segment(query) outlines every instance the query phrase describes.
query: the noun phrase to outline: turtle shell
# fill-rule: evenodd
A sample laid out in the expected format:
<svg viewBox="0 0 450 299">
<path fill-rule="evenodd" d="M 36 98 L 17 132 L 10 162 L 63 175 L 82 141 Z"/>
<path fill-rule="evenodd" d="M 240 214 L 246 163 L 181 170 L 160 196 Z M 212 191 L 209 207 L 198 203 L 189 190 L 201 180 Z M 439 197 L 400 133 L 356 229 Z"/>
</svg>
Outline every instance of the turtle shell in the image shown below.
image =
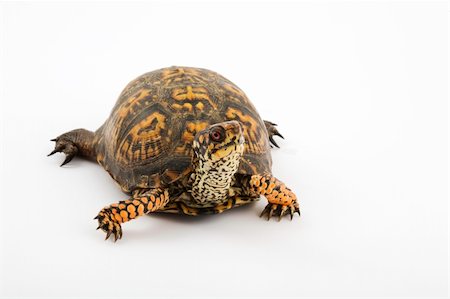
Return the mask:
<svg viewBox="0 0 450 299">
<path fill-rule="evenodd" d="M 192 145 L 196 133 L 215 123 L 231 120 L 241 121 L 246 142 L 238 173 L 247 174 L 270 173 L 272 163 L 268 135 L 265 125 L 255 108 L 244 93 L 233 83 L 217 73 L 204 69 L 185 67 L 170 67 L 147 73 L 130 82 L 122 92 L 109 117 L 101 128 L 96 132 L 97 148 L 97 160 L 118 183 L 126 193 L 138 188 L 152 188 L 176 181 L 191 171 L 191 162 L 193 154 Z"/>
</svg>

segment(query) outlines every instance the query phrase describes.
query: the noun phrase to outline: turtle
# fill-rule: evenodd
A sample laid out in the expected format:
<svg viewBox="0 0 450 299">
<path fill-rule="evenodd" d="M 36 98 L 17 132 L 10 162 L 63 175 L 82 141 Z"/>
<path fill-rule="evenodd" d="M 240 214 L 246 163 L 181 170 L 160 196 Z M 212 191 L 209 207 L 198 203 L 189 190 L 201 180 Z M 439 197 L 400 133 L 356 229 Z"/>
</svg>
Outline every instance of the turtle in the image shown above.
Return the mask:
<svg viewBox="0 0 450 299">
<path fill-rule="evenodd" d="M 205 214 L 218 214 L 230 209 L 257 201 L 263 195 L 269 202 L 260 215 L 266 215 L 268 220 L 273 216 L 280 218 L 286 215 L 300 214 L 298 201 L 294 192 L 272 174 L 271 146 L 279 147 L 273 136 L 283 137 L 278 130 L 275 123 L 262 119 L 254 106 L 242 90 L 233 83 L 216 72 L 201 68 L 172 66 L 146 73 L 131 81 L 122 91 L 108 118 L 101 127 L 94 132 L 84 129 L 75 129 L 50 140 L 56 142 L 55 147 L 49 156 L 61 151 L 66 156 L 61 166 L 70 162 L 74 156 L 78 156 L 93 160 L 100 164 L 127 195 L 128 199 L 119 201 L 103 208 L 94 219 L 98 221 L 98 228 L 106 232 L 106 239 L 113 235 L 115 241 L 122 238 L 122 224 L 143 215 L 155 212 L 172 213 L 194 216 Z"/>
</svg>

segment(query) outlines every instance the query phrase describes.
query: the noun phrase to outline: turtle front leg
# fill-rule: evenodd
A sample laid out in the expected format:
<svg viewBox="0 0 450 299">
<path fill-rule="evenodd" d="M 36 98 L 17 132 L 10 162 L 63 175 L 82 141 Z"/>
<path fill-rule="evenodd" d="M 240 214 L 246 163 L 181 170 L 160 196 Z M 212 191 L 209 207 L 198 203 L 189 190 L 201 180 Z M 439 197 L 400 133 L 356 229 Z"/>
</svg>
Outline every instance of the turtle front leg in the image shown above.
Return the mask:
<svg viewBox="0 0 450 299">
<path fill-rule="evenodd" d="M 106 239 L 108 239 L 112 233 L 116 240 L 122 237 L 121 223 L 123 223 L 136 218 L 139 216 L 155 211 L 164 207 L 169 202 L 169 194 L 167 189 L 155 188 L 142 193 L 135 193 L 131 199 L 126 200 L 115 203 L 102 209 L 94 219 L 98 220 L 99 225 L 97 229 L 102 229 L 106 234 Z"/>
<path fill-rule="evenodd" d="M 264 175 L 255 175 L 251 176 L 249 184 L 251 189 L 258 194 L 265 196 L 269 203 L 262 212 L 260 216 L 267 214 L 267 221 L 273 216 L 278 216 L 279 221 L 284 215 L 290 214 L 292 220 L 294 213 L 298 213 L 300 216 L 300 210 L 296 195 L 280 181 L 276 178 L 269 174 Z"/>
</svg>

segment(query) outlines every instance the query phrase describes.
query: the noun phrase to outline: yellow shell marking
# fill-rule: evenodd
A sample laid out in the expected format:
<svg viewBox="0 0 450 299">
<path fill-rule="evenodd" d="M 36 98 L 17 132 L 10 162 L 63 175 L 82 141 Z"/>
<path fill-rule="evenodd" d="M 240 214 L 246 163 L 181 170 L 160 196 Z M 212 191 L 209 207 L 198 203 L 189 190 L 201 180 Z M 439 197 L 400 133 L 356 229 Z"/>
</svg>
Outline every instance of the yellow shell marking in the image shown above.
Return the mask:
<svg viewBox="0 0 450 299">
<path fill-rule="evenodd" d="M 178 110 L 183 109 L 187 109 L 188 111 L 192 111 L 192 104 L 188 102 L 196 100 L 202 102 L 208 102 L 211 107 L 217 109 L 216 105 L 210 98 L 207 89 L 200 87 L 193 87 L 188 85 L 188 86 L 181 88 L 174 88 L 172 92 L 172 98 L 180 103 L 175 103 L 171 105 L 174 109 Z M 196 108 L 203 111 L 204 104 L 200 105 L 196 104 Z"/>
<path fill-rule="evenodd" d="M 162 114 L 158 112 L 154 112 L 133 127 L 128 133 L 131 138 L 131 143 L 128 139 L 124 139 L 119 147 L 116 155 L 119 160 L 124 158 L 128 161 L 139 161 L 140 159 L 144 160 L 148 158 L 154 157 L 159 155 L 163 149 L 163 146 L 161 136 L 161 130 L 166 128 L 166 117 Z M 152 146 L 146 150 L 146 144 L 152 144 Z"/>
<path fill-rule="evenodd" d="M 205 129 L 209 126 L 208 122 L 200 121 L 196 121 L 192 122 L 190 121 L 186 123 L 186 128 L 185 130 L 182 134 L 181 138 L 183 142 L 175 149 L 175 153 L 180 154 L 189 154 L 189 152 L 190 148 L 187 148 L 186 145 L 190 145 L 194 139 L 196 134 L 200 131 L 204 130 Z"/>
<path fill-rule="evenodd" d="M 166 85 L 168 85 L 174 82 L 186 81 L 191 82 L 205 82 L 205 80 L 204 76 L 200 70 L 191 68 L 186 68 L 179 67 L 175 68 L 171 68 L 163 70 L 162 75 L 162 82 Z"/>
<path fill-rule="evenodd" d="M 136 112 L 135 110 L 136 106 L 141 105 L 140 101 L 150 95 L 150 90 L 145 89 L 141 89 L 129 97 L 126 102 L 124 102 L 118 110 L 117 112 L 117 116 L 122 120 L 126 118 L 129 114 L 132 114 Z"/>
<path fill-rule="evenodd" d="M 252 153 L 263 153 L 267 151 L 268 144 L 267 143 L 267 138 L 264 138 L 263 133 L 261 129 L 261 125 L 250 115 L 246 115 L 240 110 L 231 107 L 226 110 L 226 117 L 231 120 L 237 120 L 245 124 L 244 129 L 244 136 L 246 141 L 245 146 L 245 151 Z"/>
</svg>

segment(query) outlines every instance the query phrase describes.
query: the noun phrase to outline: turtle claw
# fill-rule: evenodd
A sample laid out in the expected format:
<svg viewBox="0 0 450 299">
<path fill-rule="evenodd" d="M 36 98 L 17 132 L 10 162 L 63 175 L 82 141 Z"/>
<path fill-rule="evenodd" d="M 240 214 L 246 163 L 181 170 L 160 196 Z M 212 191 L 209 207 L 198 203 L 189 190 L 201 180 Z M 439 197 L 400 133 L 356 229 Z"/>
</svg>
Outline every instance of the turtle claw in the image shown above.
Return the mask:
<svg viewBox="0 0 450 299">
<path fill-rule="evenodd" d="M 290 209 L 289 213 L 290 217 L 291 222 L 296 211 L 294 206 L 292 205 L 289 207 Z"/>
<path fill-rule="evenodd" d="M 278 148 L 280 148 L 278 144 L 277 144 L 273 138 L 273 135 L 271 135 L 270 137 L 269 135 L 269 139 L 271 143 L 271 144 Z"/>
<path fill-rule="evenodd" d="M 273 211 L 274 210 L 272 210 L 270 205 L 266 205 L 266 206 L 262 212 L 261 211 L 260 217 L 263 217 L 266 213 L 267 215 L 267 220 L 269 220 L 272 215 Z"/>
<path fill-rule="evenodd" d="M 71 161 L 75 155 L 75 153 L 71 152 L 73 153 L 66 154 L 65 160 L 63 162 L 60 166 L 61 167 L 65 165 Z"/>
<path fill-rule="evenodd" d="M 97 228 L 98 231 L 98 229 L 102 229 L 106 234 L 105 240 L 110 239 L 109 238 L 112 234 L 114 237 L 114 242 L 118 241 L 117 240 L 122 238 L 122 231 L 120 223 L 115 219 L 112 213 L 108 208 L 104 208 L 94 219 L 95 220 L 97 219 L 99 224 Z"/>
<path fill-rule="evenodd" d="M 272 135 L 275 135 L 281 137 L 279 138 L 285 139 L 283 135 L 277 131 Z"/>
<path fill-rule="evenodd" d="M 299 207 L 297 202 L 293 202 L 293 203 L 289 205 L 285 205 L 275 204 L 269 202 L 264 209 L 260 215 L 260 217 L 262 217 L 267 214 L 267 220 L 268 220 L 273 217 L 278 216 L 278 221 L 280 221 L 282 217 L 286 215 L 290 215 L 290 219 L 292 220 L 295 213 L 298 213 L 300 216 L 300 212 Z"/>
<path fill-rule="evenodd" d="M 281 206 L 281 211 L 278 218 L 278 221 L 280 221 L 283 216 L 286 215 L 289 207 L 287 206 Z"/>
<path fill-rule="evenodd" d="M 273 136 L 278 136 L 283 139 L 284 139 L 283 135 L 280 133 L 279 132 L 276 127 L 278 125 L 276 124 L 265 120 L 264 122 L 269 135 L 269 140 L 271 144 L 271 148 L 272 146 L 272 145 L 278 148 L 279 148 L 279 146 L 274 139 Z"/>
<path fill-rule="evenodd" d="M 51 156 L 59 151 L 59 150 L 56 149 L 54 150 L 47 155 L 48 156 L 46 157 Z"/>
</svg>

